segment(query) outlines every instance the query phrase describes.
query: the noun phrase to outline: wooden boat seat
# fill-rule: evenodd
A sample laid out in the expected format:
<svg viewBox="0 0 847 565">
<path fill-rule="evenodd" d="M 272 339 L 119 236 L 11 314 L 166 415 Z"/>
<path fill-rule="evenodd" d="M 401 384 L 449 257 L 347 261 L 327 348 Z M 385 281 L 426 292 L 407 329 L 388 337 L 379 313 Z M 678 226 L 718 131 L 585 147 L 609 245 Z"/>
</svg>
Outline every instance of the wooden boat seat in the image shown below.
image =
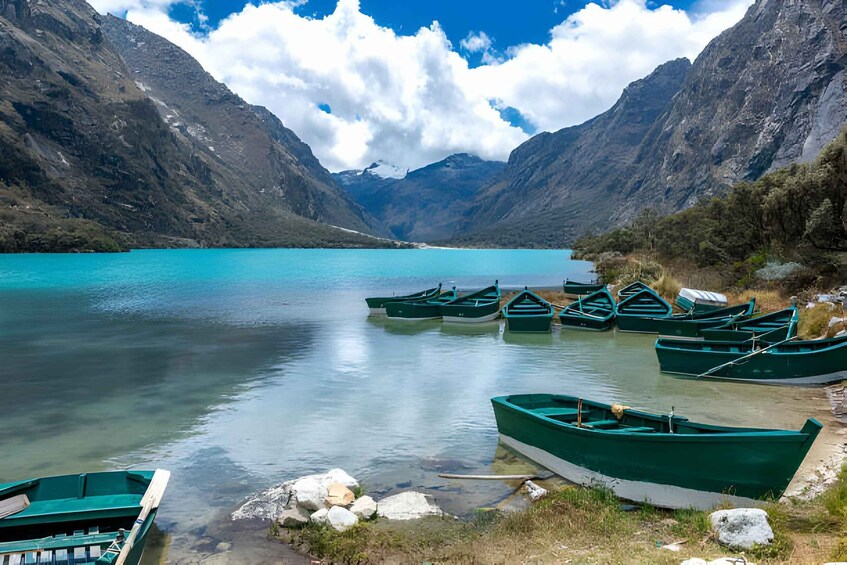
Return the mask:
<svg viewBox="0 0 847 565">
<path fill-rule="evenodd" d="M 67 554 L 80 555 L 80 548 L 84 552 L 87 546 L 88 554 L 85 559 L 96 560 L 102 553 L 101 546 L 107 546 L 115 539 L 116 533 L 99 533 L 98 527 L 94 527 L 89 530 L 89 534 L 85 535 L 80 533 L 70 536 L 61 535 L 52 537 L 30 540 L 20 540 L 0 543 L 0 565 L 6 565 L 3 560 L 5 556 L 20 556 L 37 552 L 41 554 L 43 563 L 51 563 L 46 557 L 55 555 L 57 563 L 67 563 Z"/>
<path fill-rule="evenodd" d="M 5 518 L 0 523 L 0 528 L 40 523 L 44 517 L 49 516 L 50 522 L 75 521 L 80 520 L 82 514 L 90 513 L 92 518 L 101 517 L 123 517 L 140 511 L 139 496 L 134 494 L 114 494 L 116 495 L 87 496 L 83 498 L 54 499 L 38 501 L 32 501 L 26 509 Z"/>
<path fill-rule="evenodd" d="M 587 422 L 583 422 L 583 427 L 590 428 L 598 429 L 602 429 L 613 428 L 619 426 L 620 422 L 617 420 L 601 420 L 599 421 Z"/>
</svg>

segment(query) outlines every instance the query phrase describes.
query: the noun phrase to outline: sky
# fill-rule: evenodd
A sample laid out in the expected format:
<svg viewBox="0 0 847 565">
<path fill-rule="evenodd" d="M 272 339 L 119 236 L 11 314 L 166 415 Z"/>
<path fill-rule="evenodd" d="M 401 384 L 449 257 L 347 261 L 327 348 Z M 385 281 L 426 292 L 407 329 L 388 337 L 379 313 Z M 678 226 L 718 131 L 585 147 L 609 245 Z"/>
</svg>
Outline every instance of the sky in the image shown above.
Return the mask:
<svg viewBox="0 0 847 565">
<path fill-rule="evenodd" d="M 610 108 L 628 83 L 645 76 L 662 63 L 682 56 L 693 60 L 711 39 L 740 19 L 753 0 L 595 0 L 289 0 L 247 3 L 243 0 L 89 0 L 98 11 L 124 17 L 176 43 L 197 59 L 207 71 L 250 103 L 266 106 L 311 147 L 324 166 L 333 171 L 364 168 L 378 159 L 412 170 L 462 151 L 488 159 L 506 160 L 511 150 L 534 134 L 581 123 Z"/>
</svg>

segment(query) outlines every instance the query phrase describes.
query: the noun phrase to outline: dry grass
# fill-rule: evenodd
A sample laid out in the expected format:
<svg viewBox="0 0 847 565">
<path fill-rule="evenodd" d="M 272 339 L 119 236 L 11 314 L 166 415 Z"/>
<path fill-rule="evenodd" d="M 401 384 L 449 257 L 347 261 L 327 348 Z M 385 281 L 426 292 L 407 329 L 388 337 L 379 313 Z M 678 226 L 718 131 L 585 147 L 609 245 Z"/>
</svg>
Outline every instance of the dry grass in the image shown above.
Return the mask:
<svg viewBox="0 0 847 565">
<path fill-rule="evenodd" d="M 725 292 L 729 304 L 734 304 L 747 302 L 752 298 L 756 298 L 757 309 L 764 313 L 785 309 L 791 305 L 789 299 L 783 296 L 777 290 L 745 290 L 743 291 L 733 291 Z"/>
<path fill-rule="evenodd" d="M 847 326 L 840 324 L 830 328 L 829 323 L 833 317 L 844 318 L 844 309 L 828 303 L 820 303 L 811 308 L 800 308 L 800 320 L 798 326 L 798 335 L 803 339 L 813 339 L 821 337 L 831 337 L 843 329 L 847 329 Z"/>
<path fill-rule="evenodd" d="M 512 514 L 480 511 L 474 519 L 463 521 L 447 518 L 430 518 L 409 522 L 378 521 L 360 524 L 342 534 L 324 526 L 310 526 L 283 539 L 293 543 L 298 550 L 318 556 L 326 562 L 377 562 L 398 563 L 421 562 L 450 563 L 547 563 L 570 562 L 599 563 L 677 563 L 691 557 L 713 559 L 721 556 L 737 554 L 719 546 L 710 532 L 707 512 L 688 510 L 668 511 L 647 507 L 628 512 L 619 500 L 606 490 L 566 487 L 555 491 L 525 511 Z M 767 507 L 775 533 L 774 545 L 747 552 L 745 558 L 761 563 L 820 563 L 841 555 L 845 545 L 839 545 L 846 497 L 841 487 L 819 501 L 794 504 L 772 504 Z M 663 549 L 661 545 L 682 542 L 679 553 Z"/>
<path fill-rule="evenodd" d="M 660 278 L 650 286 L 668 301 L 673 302 L 683 287 L 682 283 L 665 270 Z"/>
</svg>

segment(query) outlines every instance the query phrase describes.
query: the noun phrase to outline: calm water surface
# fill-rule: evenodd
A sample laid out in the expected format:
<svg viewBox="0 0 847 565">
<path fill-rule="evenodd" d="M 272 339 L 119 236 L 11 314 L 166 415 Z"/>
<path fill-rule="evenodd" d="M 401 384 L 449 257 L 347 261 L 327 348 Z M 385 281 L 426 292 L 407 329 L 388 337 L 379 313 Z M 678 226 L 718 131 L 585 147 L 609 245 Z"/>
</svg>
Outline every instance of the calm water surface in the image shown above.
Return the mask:
<svg viewBox="0 0 847 565">
<path fill-rule="evenodd" d="M 505 335 L 499 322 L 461 329 L 436 322 L 405 323 L 368 318 L 364 296 L 417 291 L 440 282 L 463 289 L 490 285 L 496 277 L 504 287 L 557 286 L 565 277 L 586 279 L 591 264 L 570 259 L 566 250 L 153 250 L 114 255 L 0 255 L 0 473 L 0 482 L 36 476 L 124 467 L 165 467 L 174 474 L 157 522 L 171 537 L 168 559 L 177 562 L 207 551 L 219 540 L 233 541 L 236 561 L 261 561 L 279 549 L 271 547 L 257 553 L 255 538 L 242 542 L 225 517 L 249 494 L 286 479 L 339 466 L 365 482 L 368 491 L 377 495 L 412 486 L 432 492 L 446 510 L 461 514 L 510 492 L 506 484 L 457 484 L 437 478 L 437 472 L 491 472 L 498 438 L 488 398 L 498 394 L 547 391 L 566 393 L 663 412 L 672 408 L 688 417 L 730 424 L 799 427 L 808 415 L 828 419 L 822 391 L 681 380 L 659 374 L 650 336 L 556 331 L 546 336 Z"/>
</svg>

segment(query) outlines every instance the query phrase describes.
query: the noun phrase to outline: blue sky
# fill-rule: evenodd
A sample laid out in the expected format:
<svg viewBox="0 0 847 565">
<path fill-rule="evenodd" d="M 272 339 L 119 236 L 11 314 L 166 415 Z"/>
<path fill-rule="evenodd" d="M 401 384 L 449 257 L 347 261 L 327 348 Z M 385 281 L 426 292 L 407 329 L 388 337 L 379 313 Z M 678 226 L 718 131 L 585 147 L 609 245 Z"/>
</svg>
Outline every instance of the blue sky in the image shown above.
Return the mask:
<svg viewBox="0 0 847 565">
<path fill-rule="evenodd" d="M 414 34 L 419 28 L 428 26 L 437 20 L 456 49 L 470 33 L 484 32 L 493 41 L 495 50 L 502 51 L 512 46 L 528 43 L 542 44 L 548 41 L 551 29 L 572 14 L 584 8 L 589 2 L 580 0 L 360 0 L 361 11 L 374 18 L 376 23 L 402 34 Z M 205 24 L 211 28 L 217 27 L 220 20 L 234 13 L 241 12 L 247 2 L 240 0 L 189 0 L 170 5 L 172 19 L 189 24 L 196 32 L 204 33 L 196 14 L 198 9 L 206 16 Z M 300 16 L 322 18 L 335 11 L 337 0 L 307 0 L 293 11 Z M 696 3 L 691 0 L 669 0 L 661 3 L 685 10 L 692 10 Z M 481 54 L 463 52 L 473 66 L 481 63 Z"/>
<path fill-rule="evenodd" d="M 119 14 L 180 46 L 197 59 L 209 73 L 247 101 L 267 107 L 310 146 L 323 165 L 333 171 L 364 168 L 378 159 L 412 170 L 455 153 L 471 153 L 486 159 L 506 160 L 512 150 L 538 132 L 556 130 L 583 122 L 610 108 L 629 83 L 646 76 L 661 64 L 681 56 L 693 60 L 713 37 L 739 20 L 753 0 L 594 0 L 392 0 L 279 0 L 253 4 L 239 0 L 89 0 L 99 12 Z"/>
</svg>

